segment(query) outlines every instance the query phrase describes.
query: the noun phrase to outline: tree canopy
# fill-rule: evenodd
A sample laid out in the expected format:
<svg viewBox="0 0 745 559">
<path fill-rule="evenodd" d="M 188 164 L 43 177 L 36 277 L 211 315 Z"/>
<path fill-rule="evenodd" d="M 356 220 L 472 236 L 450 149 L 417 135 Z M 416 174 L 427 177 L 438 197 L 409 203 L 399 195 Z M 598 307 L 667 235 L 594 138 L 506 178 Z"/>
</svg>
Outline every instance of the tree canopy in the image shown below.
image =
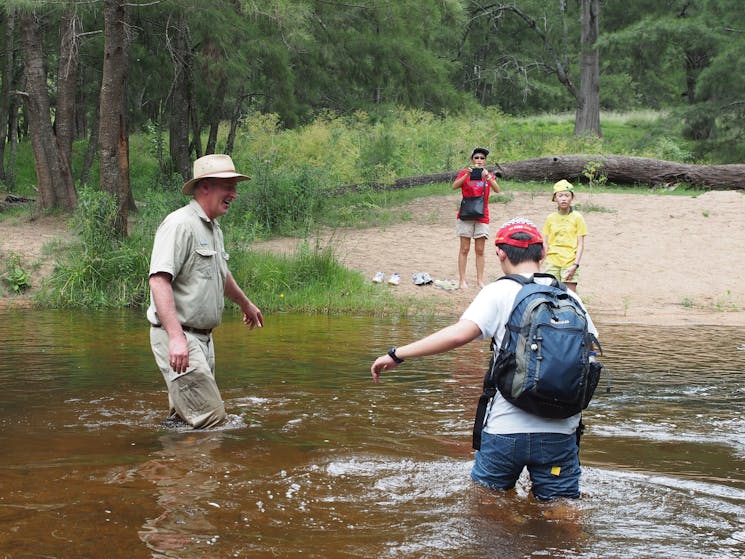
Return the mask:
<svg viewBox="0 0 745 559">
<path fill-rule="evenodd" d="M 150 128 L 162 131 L 162 172 L 188 176 L 190 159 L 217 150 L 231 152 L 235 129 L 258 113 L 275 113 L 282 126 L 293 128 L 329 111 L 338 114 L 377 113 L 391 106 L 419 108 L 435 114 L 455 113 L 481 104 L 513 115 L 586 109 L 587 96 L 597 89 L 596 110 L 662 109 L 681 115 L 690 138 L 700 141 L 701 151 L 725 163 L 737 161 L 744 147 L 745 74 L 738 71 L 745 61 L 745 15 L 738 0 L 627 0 L 621 3 L 596 0 L 524 0 L 484 4 L 475 0 L 370 0 L 362 3 L 327 0 L 172 0 L 111 2 L 127 14 L 123 47 L 128 63 L 123 101 L 127 132 Z M 12 161 L 6 148 L 29 134 L 47 136 L 56 143 L 55 165 L 68 165 L 71 142 L 86 137 L 91 147 L 99 144 L 99 128 L 107 30 L 104 0 L 5 0 L 0 9 L 0 181 L 12 184 Z M 216 146 L 218 125 L 227 122 L 232 130 L 226 145 Z M 33 50 L 23 47 L 34 36 L 40 40 Z M 587 33 L 591 20 L 597 33 Z M 599 82 L 586 88 L 588 78 Z M 69 192 L 62 200 L 75 200 Z"/>
</svg>

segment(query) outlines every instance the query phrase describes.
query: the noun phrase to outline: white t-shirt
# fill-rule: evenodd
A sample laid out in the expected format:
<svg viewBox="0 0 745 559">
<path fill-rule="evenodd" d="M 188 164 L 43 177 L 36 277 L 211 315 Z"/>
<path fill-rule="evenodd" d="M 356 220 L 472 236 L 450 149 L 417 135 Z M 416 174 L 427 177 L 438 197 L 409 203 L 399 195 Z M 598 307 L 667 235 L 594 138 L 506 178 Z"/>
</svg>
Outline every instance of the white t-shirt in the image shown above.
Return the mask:
<svg viewBox="0 0 745 559">
<path fill-rule="evenodd" d="M 462 315 L 461 319 L 469 320 L 477 325 L 481 331 L 481 340 L 489 340 L 494 337 L 498 348 L 505 333 L 506 325 L 516 297 L 522 286 L 517 282 L 509 280 L 500 280 L 487 285 L 482 289 Z M 581 414 L 577 414 L 565 419 L 555 419 L 543 418 L 520 409 L 509 402 L 497 391 L 489 410 L 484 428 L 485 432 L 492 434 L 537 433 L 543 432 L 573 434 L 578 426 Z M 597 331 L 588 313 L 588 330 L 597 336 Z M 549 285 L 551 279 L 538 277 L 535 281 Z M 583 307 L 580 297 L 570 290 L 569 294 L 575 298 Z M 529 278 L 533 274 L 521 274 Z"/>
</svg>

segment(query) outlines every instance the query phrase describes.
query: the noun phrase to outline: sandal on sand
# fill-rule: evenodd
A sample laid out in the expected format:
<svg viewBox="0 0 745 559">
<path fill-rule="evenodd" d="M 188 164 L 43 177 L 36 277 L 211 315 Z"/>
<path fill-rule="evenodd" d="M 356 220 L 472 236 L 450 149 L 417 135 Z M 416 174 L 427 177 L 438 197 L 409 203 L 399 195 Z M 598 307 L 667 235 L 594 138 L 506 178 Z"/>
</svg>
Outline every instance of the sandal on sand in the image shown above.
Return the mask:
<svg viewBox="0 0 745 559">
<path fill-rule="evenodd" d="M 434 285 L 439 288 L 449 291 L 458 290 L 458 283 L 454 280 L 441 280 L 437 279 L 439 280 L 434 280 Z"/>
</svg>

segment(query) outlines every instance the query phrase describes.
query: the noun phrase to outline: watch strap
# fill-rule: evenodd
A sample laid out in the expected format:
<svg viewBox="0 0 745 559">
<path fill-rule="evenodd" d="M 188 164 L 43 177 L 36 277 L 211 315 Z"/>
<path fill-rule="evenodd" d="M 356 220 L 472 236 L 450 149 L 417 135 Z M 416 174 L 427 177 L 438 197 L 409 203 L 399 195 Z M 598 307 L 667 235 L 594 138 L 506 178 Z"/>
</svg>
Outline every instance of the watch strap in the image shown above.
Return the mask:
<svg viewBox="0 0 745 559">
<path fill-rule="evenodd" d="M 398 349 L 394 346 L 389 349 L 387 353 L 390 358 L 396 363 L 399 364 L 404 362 L 404 359 L 399 358 L 396 354 L 396 349 Z"/>
</svg>

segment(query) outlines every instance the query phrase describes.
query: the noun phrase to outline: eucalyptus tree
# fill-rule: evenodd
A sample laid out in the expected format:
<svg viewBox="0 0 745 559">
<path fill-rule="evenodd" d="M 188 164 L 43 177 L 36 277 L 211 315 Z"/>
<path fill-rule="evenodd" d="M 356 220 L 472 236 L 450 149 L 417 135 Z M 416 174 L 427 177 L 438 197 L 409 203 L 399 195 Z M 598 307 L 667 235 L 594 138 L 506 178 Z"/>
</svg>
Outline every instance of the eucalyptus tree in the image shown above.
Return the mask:
<svg viewBox="0 0 745 559">
<path fill-rule="evenodd" d="M 68 72 L 58 77 L 58 101 L 57 108 L 60 113 L 57 118 L 62 125 L 56 131 L 51 121 L 52 109 L 47 83 L 47 60 L 44 53 L 43 40 L 46 30 L 45 14 L 32 10 L 24 10 L 20 17 L 20 32 L 24 58 L 26 91 L 20 93 L 25 101 L 39 192 L 39 209 L 44 211 L 56 208 L 70 210 L 76 208 L 77 196 L 72 175 L 71 158 L 72 139 L 68 135 L 72 133 L 67 124 L 70 118 L 66 111 L 73 110 L 74 104 L 68 97 L 75 89 L 64 82 L 75 79 L 77 60 L 72 49 L 66 44 L 74 30 L 65 29 L 62 34 L 62 50 Z M 65 13 L 62 22 L 74 26 L 74 18 Z"/>
<path fill-rule="evenodd" d="M 8 164 L 12 166 L 18 131 L 28 130 L 34 157 L 40 211 L 56 208 L 71 209 L 75 207 L 77 199 L 72 167 L 73 143 L 79 136 L 86 108 L 81 101 L 81 56 L 85 51 L 88 33 L 83 28 L 90 23 L 89 14 L 95 12 L 95 4 L 71 0 L 55 1 L 6 0 L 0 7 L 0 21 L 5 20 L 5 50 L 0 107 L 4 129 L 0 129 L 4 147 L 7 140 L 12 148 Z M 23 100 L 21 120 L 18 118 L 20 98 Z M 100 56 L 95 63 L 100 64 Z"/>
<path fill-rule="evenodd" d="M 123 237 L 127 235 L 127 225 L 131 196 L 129 168 L 129 139 L 127 99 L 129 55 L 128 18 L 128 0 L 104 0 L 104 49 L 99 116 L 99 182 L 101 189 L 111 194 L 116 203 L 117 212 L 112 225 L 117 236 Z"/>
<path fill-rule="evenodd" d="M 579 135 L 590 133 L 599 137 L 601 133 L 600 122 L 600 79 L 599 56 L 598 48 L 596 43 L 599 36 L 600 21 L 600 0 L 581 0 L 581 42 L 579 90 L 574 94 L 577 104 L 575 120 L 574 134 Z"/>
<path fill-rule="evenodd" d="M 0 76 L 0 181 L 6 182 L 9 186 L 13 186 L 14 166 L 13 149 L 17 142 L 17 135 L 15 131 L 19 104 L 17 96 L 12 93 L 14 89 L 21 89 L 17 85 L 22 72 L 15 31 L 16 25 L 16 9 L 10 6 L 4 13 L 0 13 L 0 20 L 4 25 L 4 32 L 2 36 L 2 56 L 0 66 L 2 70 Z M 5 161 L 5 149 L 7 144 L 11 144 L 11 156 L 6 168 Z"/>
<path fill-rule="evenodd" d="M 323 108 L 342 113 L 373 109 L 377 106 L 397 104 L 425 109 L 434 112 L 460 109 L 470 101 L 459 91 L 456 78 L 460 70 L 460 63 L 454 56 L 461 28 L 465 25 L 465 13 L 460 2 L 424 0 L 372 0 L 365 2 L 329 2 L 322 0 L 308 0 L 304 4 L 311 10 L 306 19 L 307 32 L 302 51 L 296 51 L 291 62 L 297 84 L 297 98 L 305 115 Z"/>
<path fill-rule="evenodd" d="M 628 97 L 638 97 L 644 106 L 673 109 L 681 116 L 688 138 L 700 141 L 701 147 L 723 150 L 731 157 L 740 158 L 744 140 L 742 126 L 745 104 L 745 86 L 740 69 L 745 58 L 745 13 L 739 0 L 670 0 L 666 2 L 654 2 L 650 0 L 628 0 L 623 6 L 609 5 L 607 21 L 613 26 L 600 40 L 602 47 L 616 62 L 615 72 L 624 72 L 630 76 Z"/>
<path fill-rule="evenodd" d="M 546 2 L 542 0 L 525 0 L 509 3 L 485 3 L 473 0 L 468 2 L 469 20 L 465 27 L 460 55 L 464 67 L 463 87 L 473 91 L 483 105 L 496 104 L 511 112 L 575 109 L 575 134 L 600 134 L 599 110 L 600 106 L 600 91 L 599 54 L 596 43 L 599 35 L 601 0 L 589 0 Z M 545 79 L 548 75 L 564 88 L 563 94 Z"/>
</svg>

